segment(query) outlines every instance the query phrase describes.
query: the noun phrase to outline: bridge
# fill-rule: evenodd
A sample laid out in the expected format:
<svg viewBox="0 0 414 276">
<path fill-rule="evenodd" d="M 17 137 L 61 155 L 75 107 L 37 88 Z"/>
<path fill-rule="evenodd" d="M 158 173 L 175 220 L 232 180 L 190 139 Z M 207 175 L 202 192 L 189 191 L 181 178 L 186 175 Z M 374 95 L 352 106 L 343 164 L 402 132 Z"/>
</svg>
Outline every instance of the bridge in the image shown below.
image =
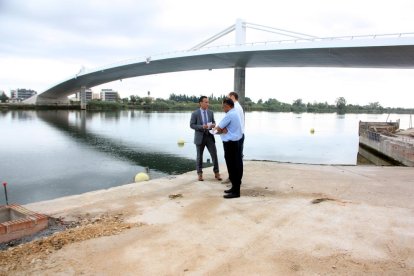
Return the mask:
<svg viewBox="0 0 414 276">
<path fill-rule="evenodd" d="M 27 100 L 26 103 L 39 104 L 56 104 L 69 102 L 66 97 L 80 91 L 83 96 L 86 89 L 112 81 L 154 74 L 195 70 L 205 70 L 234 68 L 234 90 L 240 94 L 240 102 L 244 103 L 246 68 L 269 67 L 327 67 L 350 68 L 414 68 L 414 33 L 387 34 L 377 35 L 335 37 L 328 37 L 322 38 L 300 33 L 249 23 L 238 19 L 235 24 L 188 50 L 139 58 L 117 63 L 87 71 L 83 70 L 66 80 Z M 246 28 L 270 32 L 287 38 L 282 40 L 250 43 L 246 43 Z M 208 46 L 208 45 L 231 32 L 235 32 L 235 44 L 219 46 Z M 86 102 L 81 96 L 81 102 L 84 107 Z"/>
</svg>

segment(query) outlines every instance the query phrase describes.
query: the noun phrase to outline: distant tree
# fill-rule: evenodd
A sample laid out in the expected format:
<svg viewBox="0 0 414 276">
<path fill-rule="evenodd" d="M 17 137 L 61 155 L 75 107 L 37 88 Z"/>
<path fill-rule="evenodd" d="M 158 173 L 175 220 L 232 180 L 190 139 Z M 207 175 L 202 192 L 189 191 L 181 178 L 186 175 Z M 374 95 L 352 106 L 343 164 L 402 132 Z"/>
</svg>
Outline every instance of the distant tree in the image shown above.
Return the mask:
<svg viewBox="0 0 414 276">
<path fill-rule="evenodd" d="M 378 109 L 382 109 L 382 106 L 378 103 L 380 102 L 371 102 L 373 103 L 369 103 L 368 106 L 369 109 L 374 109 L 372 110 Z"/>
<path fill-rule="evenodd" d="M 143 103 L 144 102 L 144 98 L 142 98 L 136 95 L 130 95 L 130 101 L 132 104 L 133 105 L 138 105 Z"/>
<path fill-rule="evenodd" d="M 307 105 L 302 102 L 302 99 L 298 99 L 294 101 L 292 105 L 292 111 L 295 112 L 305 112 L 307 111 L 306 106 Z"/>
<path fill-rule="evenodd" d="M 133 104 L 135 104 L 137 100 L 136 96 L 132 95 L 130 95 L 130 102 Z"/>
<path fill-rule="evenodd" d="M 161 98 L 157 98 L 156 100 L 151 103 L 151 108 L 157 110 L 166 110 L 170 109 L 171 105 L 168 102 L 168 100 L 165 100 Z"/>
<path fill-rule="evenodd" d="M 297 106 L 302 106 L 303 104 L 302 99 L 298 98 L 300 99 L 296 99 L 292 104 L 292 105 Z"/>
<path fill-rule="evenodd" d="M 318 107 L 318 105 L 315 101 L 313 104 L 309 103 L 307 103 L 307 111 L 310 112 L 316 113 L 320 111 Z"/>
<path fill-rule="evenodd" d="M 253 102 L 249 97 L 245 97 L 245 103 L 250 103 L 248 102 L 253 103 Z"/>
<path fill-rule="evenodd" d="M 270 111 L 279 111 L 280 103 L 277 99 L 271 98 L 268 99 L 268 100 L 263 103 L 264 109 Z"/>
<path fill-rule="evenodd" d="M 145 104 L 147 104 L 147 105 L 151 103 L 152 101 L 151 97 L 145 97 L 144 100 Z"/>
<path fill-rule="evenodd" d="M 340 97 L 336 99 L 336 103 L 337 111 L 338 114 L 344 114 L 346 110 L 346 101 L 344 97 Z"/>
<path fill-rule="evenodd" d="M 282 103 L 276 99 L 272 98 L 270 98 L 263 104 L 270 105 L 278 106 Z"/>
<path fill-rule="evenodd" d="M 378 103 L 380 102 L 374 102 L 370 103 L 366 106 L 365 107 L 369 113 L 382 113 L 384 112 L 384 108 Z"/>
<path fill-rule="evenodd" d="M 9 99 L 9 97 L 3 92 L 0 96 L 0 101 L 3 103 L 7 102 Z"/>
<path fill-rule="evenodd" d="M 245 99 L 244 106 L 245 110 L 250 110 L 251 108 L 254 104 L 254 103 L 249 97 L 245 97 Z"/>
</svg>

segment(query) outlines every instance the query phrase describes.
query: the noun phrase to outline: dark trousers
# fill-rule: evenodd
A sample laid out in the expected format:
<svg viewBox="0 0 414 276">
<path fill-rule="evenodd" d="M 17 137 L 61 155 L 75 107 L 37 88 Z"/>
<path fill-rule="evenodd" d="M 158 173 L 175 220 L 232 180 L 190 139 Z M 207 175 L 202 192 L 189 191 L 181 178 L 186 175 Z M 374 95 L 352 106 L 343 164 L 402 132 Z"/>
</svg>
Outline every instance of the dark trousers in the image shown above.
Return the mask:
<svg viewBox="0 0 414 276">
<path fill-rule="evenodd" d="M 202 170 L 203 166 L 203 153 L 206 146 L 208 150 L 212 159 L 213 165 L 213 170 L 216 174 L 217 173 L 219 172 L 219 168 L 217 155 L 217 151 L 214 138 L 211 134 L 205 132 L 203 136 L 203 139 L 201 144 L 200 145 L 196 145 L 197 152 L 196 163 L 196 169 L 198 174 L 200 174 L 204 171 Z"/>
<path fill-rule="evenodd" d="M 239 140 L 240 146 L 240 152 L 242 159 L 244 156 L 243 151 L 244 147 L 244 143 L 245 137 L 244 132 L 243 135 L 241 139 Z"/>
<path fill-rule="evenodd" d="M 240 194 L 240 187 L 243 174 L 243 161 L 241 153 L 242 145 L 240 141 L 233 141 L 223 142 L 224 154 L 230 180 L 232 184 L 232 193 L 236 194 Z"/>
</svg>

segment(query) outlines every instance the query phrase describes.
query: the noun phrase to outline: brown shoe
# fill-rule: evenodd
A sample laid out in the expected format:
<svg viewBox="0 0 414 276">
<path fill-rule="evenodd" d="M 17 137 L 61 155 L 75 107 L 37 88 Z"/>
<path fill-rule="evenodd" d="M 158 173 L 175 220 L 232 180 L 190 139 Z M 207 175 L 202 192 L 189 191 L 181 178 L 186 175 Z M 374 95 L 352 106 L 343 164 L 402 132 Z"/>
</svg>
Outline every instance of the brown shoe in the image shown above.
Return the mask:
<svg viewBox="0 0 414 276">
<path fill-rule="evenodd" d="M 202 174 L 198 174 L 198 181 L 204 181 Z"/>
<path fill-rule="evenodd" d="M 219 172 L 215 173 L 215 178 L 219 181 L 223 180 L 222 179 L 219 173 L 217 173 Z"/>
</svg>

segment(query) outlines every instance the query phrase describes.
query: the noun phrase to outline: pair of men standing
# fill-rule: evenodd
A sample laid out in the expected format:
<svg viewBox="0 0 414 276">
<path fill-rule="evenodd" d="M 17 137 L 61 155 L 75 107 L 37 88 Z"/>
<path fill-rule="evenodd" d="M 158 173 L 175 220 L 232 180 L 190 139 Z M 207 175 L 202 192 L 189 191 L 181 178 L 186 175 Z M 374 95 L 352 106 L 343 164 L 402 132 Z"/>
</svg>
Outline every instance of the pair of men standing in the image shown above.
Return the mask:
<svg viewBox="0 0 414 276">
<path fill-rule="evenodd" d="M 190 127 L 195 130 L 194 142 L 196 145 L 197 153 L 196 167 L 199 181 L 203 181 L 202 172 L 202 157 L 204 149 L 207 146 L 213 161 L 213 169 L 216 180 L 221 180 L 218 166 L 217 153 L 214 136 L 207 130 L 214 128 L 220 135 L 222 139 L 226 163 L 229 175 L 229 179 L 232 184 L 232 188 L 225 191 L 224 198 L 235 198 L 240 197 L 240 187 L 243 174 L 243 164 L 242 157 L 244 134 L 244 113 L 242 118 L 235 108 L 235 104 L 232 99 L 228 98 L 223 101 L 222 108 L 226 114 L 222 121 L 216 127 L 214 119 L 214 115 L 212 111 L 208 110 L 208 97 L 202 96 L 199 100 L 200 108 L 193 112 L 190 121 Z M 237 93 L 231 92 L 229 96 L 236 97 L 236 103 L 238 97 Z"/>
</svg>

